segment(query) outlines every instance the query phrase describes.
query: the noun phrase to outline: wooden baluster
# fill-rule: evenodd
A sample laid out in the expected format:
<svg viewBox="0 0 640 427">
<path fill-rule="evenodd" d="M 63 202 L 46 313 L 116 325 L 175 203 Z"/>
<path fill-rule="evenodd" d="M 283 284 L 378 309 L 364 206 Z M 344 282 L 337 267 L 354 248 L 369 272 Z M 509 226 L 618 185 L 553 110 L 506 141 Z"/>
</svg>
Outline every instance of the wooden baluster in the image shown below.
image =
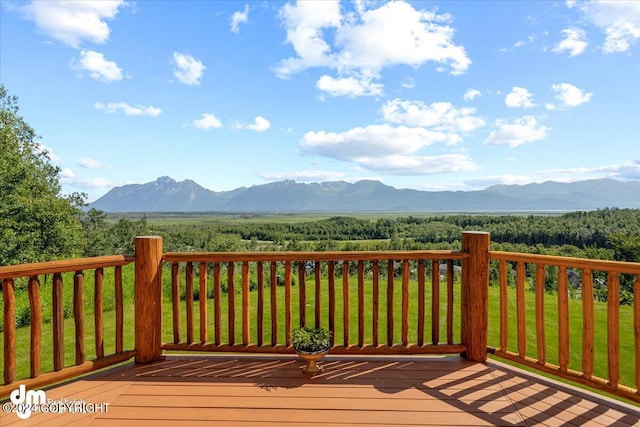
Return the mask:
<svg viewBox="0 0 640 427">
<path fill-rule="evenodd" d="M 227 269 L 228 297 L 228 340 L 230 345 L 235 345 L 235 293 L 234 262 L 228 262 Z"/>
<path fill-rule="evenodd" d="M 525 282 L 526 278 L 525 273 L 525 264 L 522 262 L 518 262 L 516 269 L 516 302 L 517 324 L 517 337 L 518 353 L 521 358 L 525 358 L 527 349 L 525 300 Z"/>
<path fill-rule="evenodd" d="M 582 299 L 583 321 L 582 350 L 582 368 L 583 374 L 586 379 L 591 379 L 593 374 L 594 364 L 595 321 L 594 314 L 594 303 L 593 280 L 593 275 L 591 269 L 584 269 L 582 273 Z"/>
<path fill-rule="evenodd" d="M 16 305 L 14 283 L 14 279 L 2 279 L 3 299 L 3 325 L 4 337 L 3 341 L 4 359 L 4 383 L 9 384 L 15 381 L 16 371 L 16 334 L 15 323 Z"/>
<path fill-rule="evenodd" d="M 299 326 L 301 327 L 306 326 L 306 282 L 305 271 L 306 265 L 305 261 L 300 261 L 298 265 L 299 291 Z"/>
<path fill-rule="evenodd" d="M 409 278 L 410 272 L 408 259 L 404 259 L 402 266 L 402 343 L 404 346 L 408 346 L 409 314 Z"/>
<path fill-rule="evenodd" d="M 42 318 L 42 303 L 40 295 L 40 284 L 37 276 L 32 276 L 29 280 L 29 289 L 30 317 L 31 321 L 30 334 L 30 376 L 34 378 L 40 375 L 41 363 L 40 359 L 41 355 L 41 340 Z"/>
<path fill-rule="evenodd" d="M 249 319 L 250 311 L 250 287 L 249 268 L 249 264 L 246 260 L 242 264 L 242 334 L 242 341 L 245 346 L 249 343 L 250 337 L 250 317 Z"/>
<path fill-rule="evenodd" d="M 545 286 L 545 264 L 537 264 L 536 267 L 535 302 L 536 324 L 536 342 L 538 363 L 542 364 L 546 364 L 546 350 L 545 327 L 545 312 L 544 308 Z"/>
<path fill-rule="evenodd" d="M 620 295 L 619 274 L 616 272 L 608 272 L 608 286 L 607 309 L 607 337 L 608 359 L 608 372 L 609 384 L 614 387 L 618 387 L 620 378 L 620 355 L 619 351 L 620 347 L 619 333 L 620 319 L 619 313 L 620 301 Z"/>
<path fill-rule="evenodd" d="M 335 283 L 335 261 L 328 261 L 328 282 L 329 304 L 329 317 L 328 321 L 329 325 L 329 330 L 331 334 L 331 344 L 333 347 L 335 340 L 335 310 L 336 306 Z"/>
<path fill-rule="evenodd" d="M 172 265 L 171 276 L 172 290 L 173 334 L 173 342 L 177 344 L 180 342 L 180 325 L 181 321 L 180 316 L 180 285 L 179 264 L 174 262 Z M 216 294 L 216 299 L 218 296 Z"/>
<path fill-rule="evenodd" d="M 292 293 L 291 284 L 292 278 L 291 265 L 291 261 L 285 261 L 285 326 L 286 340 L 287 346 L 291 345 L 292 321 L 292 298 L 291 291 Z"/>
<path fill-rule="evenodd" d="M 499 262 L 499 276 L 500 298 L 500 347 L 501 351 L 506 352 L 508 343 L 508 287 L 507 264 L 506 260 L 501 259 Z"/>
<path fill-rule="evenodd" d="M 432 344 L 437 345 L 439 342 L 439 336 L 440 324 L 439 320 L 440 300 L 440 266 L 438 260 L 432 260 L 432 299 L 431 303 L 432 307 L 431 319 L 432 331 Z"/>
<path fill-rule="evenodd" d="M 201 343 L 205 343 L 207 340 L 208 331 L 207 328 L 208 321 L 207 323 L 207 263 L 202 261 L 199 265 L 199 298 L 200 320 L 200 339 Z"/>
<path fill-rule="evenodd" d="M 394 291 L 394 261 L 390 259 L 387 265 L 387 345 L 392 347 L 393 343 L 394 315 L 393 307 Z"/>
<path fill-rule="evenodd" d="M 364 345 L 364 325 L 365 327 L 364 308 L 365 303 L 364 300 L 364 261 L 360 260 L 358 262 L 358 316 L 358 345 L 361 349 Z"/>
<path fill-rule="evenodd" d="M 264 320 L 264 284 L 263 269 L 263 265 L 262 261 L 257 261 L 257 279 L 258 287 L 257 291 L 258 295 L 257 308 L 257 346 L 263 346 L 264 334 L 263 324 Z"/>
<path fill-rule="evenodd" d="M 343 316 L 344 346 L 347 347 L 349 346 L 349 335 L 350 333 L 349 316 L 349 260 L 343 260 L 342 278 L 343 298 Z"/>
<path fill-rule="evenodd" d="M 94 272 L 94 315 L 95 337 L 95 344 L 96 356 L 99 360 L 104 357 L 104 332 L 103 309 L 103 304 L 104 272 L 102 268 L 97 268 Z"/>
<path fill-rule="evenodd" d="M 379 265 L 378 260 L 374 260 L 372 264 L 372 276 L 373 295 L 372 308 L 373 312 L 372 319 L 372 343 L 375 348 L 379 345 Z"/>
<path fill-rule="evenodd" d="M 74 300 L 73 305 L 75 329 L 75 364 L 78 365 L 84 363 L 86 359 L 85 338 L 85 328 L 84 305 L 84 275 L 82 271 L 77 271 L 74 276 Z"/>
<path fill-rule="evenodd" d="M 57 371 L 61 370 L 64 366 L 64 309 L 63 288 L 62 275 L 59 273 L 55 273 L 53 277 L 52 290 L 53 342 L 53 360 L 54 370 Z"/>
<path fill-rule="evenodd" d="M 425 259 L 418 259 L 418 307 L 417 343 L 420 347 L 424 345 L 425 321 L 426 312 L 425 307 L 426 290 L 425 287 Z"/>
<path fill-rule="evenodd" d="M 569 333 L 568 310 L 568 298 L 567 275 L 567 268 L 560 265 L 558 275 L 558 328 L 559 350 L 559 364 L 561 372 L 566 372 L 568 368 L 569 358 Z"/>
<path fill-rule="evenodd" d="M 193 307 L 194 303 L 193 284 L 193 262 L 187 262 L 185 276 L 185 293 L 186 315 L 186 324 L 187 344 L 192 344 L 193 342 L 194 329 L 193 318 Z"/>
<path fill-rule="evenodd" d="M 123 298 L 122 266 L 116 266 L 114 272 L 115 301 L 116 327 L 116 344 L 115 342 L 116 353 L 122 353 L 123 349 L 124 321 Z"/>
<path fill-rule="evenodd" d="M 215 345 L 221 345 L 221 316 L 222 312 L 221 301 L 222 297 L 221 284 L 221 267 L 219 262 L 215 262 L 213 267 L 214 304 L 214 339 Z"/>
<path fill-rule="evenodd" d="M 278 334 L 277 335 L 278 323 L 278 317 L 277 294 L 277 263 L 273 261 L 270 266 L 271 271 L 270 272 L 271 276 L 270 287 L 270 298 L 271 320 L 271 345 L 274 346 L 277 344 Z"/>
<path fill-rule="evenodd" d="M 314 315 L 315 323 L 315 328 L 321 328 L 321 266 L 320 261 L 315 261 L 314 269 L 315 279 L 315 311 Z"/>
<path fill-rule="evenodd" d="M 448 260 L 447 263 L 447 344 L 454 344 L 453 332 L 454 320 L 453 316 L 454 298 L 454 267 L 453 260 Z"/>
</svg>

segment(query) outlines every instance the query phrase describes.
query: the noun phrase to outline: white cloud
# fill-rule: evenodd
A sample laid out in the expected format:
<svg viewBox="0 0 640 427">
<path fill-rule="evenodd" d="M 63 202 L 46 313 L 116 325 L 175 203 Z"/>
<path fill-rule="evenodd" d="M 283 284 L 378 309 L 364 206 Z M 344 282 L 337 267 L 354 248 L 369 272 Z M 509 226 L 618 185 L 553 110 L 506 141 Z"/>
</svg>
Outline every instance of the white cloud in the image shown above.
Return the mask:
<svg viewBox="0 0 640 427">
<path fill-rule="evenodd" d="M 147 107 L 141 106 L 132 106 L 128 104 L 123 102 L 115 103 L 110 103 L 106 104 L 99 102 L 94 103 L 94 108 L 99 110 L 103 110 L 111 114 L 121 110 L 128 116 L 151 116 L 153 117 L 161 115 L 162 110 L 159 108 L 151 106 Z"/>
<path fill-rule="evenodd" d="M 549 128 L 545 126 L 538 124 L 537 119 L 533 116 L 523 116 L 522 118 L 516 119 L 511 122 L 504 119 L 498 119 L 495 123 L 497 130 L 491 132 L 489 136 L 484 142 L 485 145 L 507 145 L 511 147 L 515 147 L 527 143 L 546 139 Z"/>
<path fill-rule="evenodd" d="M 197 60 L 191 55 L 174 52 L 173 57 L 176 68 L 174 70 L 174 75 L 181 83 L 188 85 L 199 85 L 204 71 L 206 67 L 203 63 Z"/>
<path fill-rule="evenodd" d="M 536 106 L 532 101 L 532 94 L 525 88 L 517 87 L 513 87 L 512 92 L 505 96 L 505 104 L 510 108 L 518 108 L 516 107 L 529 108 Z"/>
<path fill-rule="evenodd" d="M 401 86 L 408 89 L 415 87 L 415 79 L 412 77 L 407 77 L 401 82 Z"/>
<path fill-rule="evenodd" d="M 592 93 L 588 93 L 570 84 L 566 83 L 552 85 L 551 90 L 556 93 L 556 98 L 561 101 L 563 105 L 569 107 L 573 107 L 589 102 L 592 96 Z"/>
<path fill-rule="evenodd" d="M 79 157 L 77 164 L 81 167 L 87 169 L 110 169 L 113 167 L 109 165 L 104 165 L 99 161 L 89 157 L 81 157 L 80 159 Z"/>
<path fill-rule="evenodd" d="M 122 71 L 115 62 L 106 60 L 103 54 L 98 52 L 82 50 L 80 53 L 80 60 L 73 59 L 71 63 L 71 68 L 80 71 L 86 71 L 89 75 L 93 79 L 105 82 L 109 82 L 122 80 L 123 76 Z"/>
<path fill-rule="evenodd" d="M 126 5 L 125 0 L 75 1 L 50 0 L 46 1 L 32 1 L 26 5 L 17 7 L 27 18 L 35 23 L 38 32 L 55 39 L 75 48 L 79 47 L 82 41 L 86 40 L 95 43 L 105 43 L 109 38 L 110 30 L 106 21 L 114 19 L 120 8 Z"/>
<path fill-rule="evenodd" d="M 41 143 L 36 143 L 34 147 L 34 151 L 38 154 L 40 154 L 45 153 L 49 159 L 50 160 L 54 163 L 55 163 L 59 164 L 61 161 L 61 157 L 54 153 L 53 149 Z"/>
<path fill-rule="evenodd" d="M 64 169 L 61 169 L 59 174 L 61 181 L 67 180 L 67 181 L 75 177 L 75 173 L 71 169 L 67 168 L 62 168 Z"/>
<path fill-rule="evenodd" d="M 598 175 L 607 178 L 623 180 L 640 180 L 640 159 L 627 161 L 616 165 L 608 165 L 588 168 L 588 167 L 577 168 L 557 169 L 546 171 L 550 174 L 564 174 L 572 176 L 581 175 Z"/>
<path fill-rule="evenodd" d="M 584 30 L 576 28 L 568 28 L 561 31 L 561 32 L 566 38 L 563 40 L 552 49 L 553 52 L 560 53 L 567 51 L 569 52 L 569 56 L 572 57 L 582 54 L 586 49 L 588 45 L 586 34 Z"/>
<path fill-rule="evenodd" d="M 338 133 L 321 131 L 310 131 L 305 134 L 299 144 L 301 151 L 307 154 L 323 156 L 337 160 L 354 163 L 364 169 L 400 175 L 415 175 L 472 170 L 477 169 L 477 165 L 464 154 L 449 154 L 437 156 L 418 155 L 418 151 L 435 143 L 449 141 L 451 136 L 442 132 L 436 132 L 420 127 L 392 126 L 388 124 L 354 128 L 347 131 Z"/>
<path fill-rule="evenodd" d="M 245 129 L 252 130 L 258 132 L 263 132 L 269 129 L 271 125 L 270 121 L 265 118 L 261 116 L 256 116 L 253 123 L 249 124 L 244 124 L 237 121 L 231 125 L 236 129 Z"/>
<path fill-rule="evenodd" d="M 245 24 L 248 20 L 249 5 L 245 5 L 244 12 L 237 11 L 232 14 L 230 21 L 231 31 L 235 33 L 239 33 L 240 24 Z"/>
<path fill-rule="evenodd" d="M 451 21 L 450 15 L 415 9 L 405 1 L 394 1 L 374 9 L 366 9 L 367 2 L 356 2 L 355 11 L 342 14 L 339 1 L 322 1 L 318 2 L 300 1 L 294 5 L 287 3 L 280 12 L 287 32 L 287 42 L 293 46 L 297 56 L 283 59 L 275 70 L 280 78 L 287 78 L 296 73 L 311 67 L 324 67 L 338 71 L 337 81 L 354 83 L 353 78 L 379 79 L 381 68 L 402 64 L 417 68 L 427 62 L 450 66 L 450 74 L 463 74 L 472 63 L 463 47 L 453 43 L 454 29 L 448 25 Z M 353 90 L 341 90 L 350 96 L 355 96 Z"/>
<path fill-rule="evenodd" d="M 581 9 L 587 19 L 595 25 L 603 30 L 605 34 L 605 40 L 601 48 L 605 53 L 626 52 L 637 42 L 640 37 L 640 2 L 634 1 L 593 1 L 582 4 Z"/>
<path fill-rule="evenodd" d="M 75 178 L 68 181 L 67 183 L 75 186 L 81 188 L 89 189 L 100 188 L 107 188 L 114 187 L 118 185 L 118 183 L 112 181 L 105 178 L 95 178 L 83 179 Z"/>
<path fill-rule="evenodd" d="M 470 101 L 482 95 L 480 91 L 476 89 L 471 89 L 471 88 L 467 90 L 464 95 L 463 98 L 465 101 Z"/>
<path fill-rule="evenodd" d="M 202 118 L 192 121 L 192 125 L 200 129 L 204 129 L 205 130 L 213 128 L 218 128 L 222 127 L 222 123 L 214 114 L 210 113 L 203 113 Z"/>
<path fill-rule="evenodd" d="M 394 99 L 386 102 L 381 108 L 381 112 L 385 121 L 412 126 L 418 126 L 432 129 L 437 131 L 457 133 L 460 132 L 470 132 L 485 125 L 485 120 L 474 115 L 476 110 L 468 107 L 458 108 L 447 102 L 438 102 L 428 105 L 418 101 Z M 452 142 L 460 142 L 460 138 L 455 136 Z"/>
<path fill-rule="evenodd" d="M 341 78 L 334 78 L 324 74 L 317 82 L 317 88 L 333 96 L 347 96 L 351 97 L 364 96 L 377 96 L 383 94 L 383 84 L 372 83 L 371 79 L 351 77 Z"/>
</svg>

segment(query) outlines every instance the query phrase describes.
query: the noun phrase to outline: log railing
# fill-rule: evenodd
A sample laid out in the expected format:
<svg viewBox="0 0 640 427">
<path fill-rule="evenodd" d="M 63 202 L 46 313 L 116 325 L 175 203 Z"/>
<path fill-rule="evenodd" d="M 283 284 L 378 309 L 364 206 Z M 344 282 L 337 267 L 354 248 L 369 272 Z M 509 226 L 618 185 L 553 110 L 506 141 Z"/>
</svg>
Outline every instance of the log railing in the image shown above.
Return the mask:
<svg viewBox="0 0 640 427">
<path fill-rule="evenodd" d="M 496 263 L 499 273 L 499 342 L 488 350 L 497 356 L 564 378 L 640 402 L 640 303 L 640 264 L 634 263 L 584 259 L 494 251 L 490 251 L 491 262 Z M 621 330 L 620 321 L 620 281 L 623 273 L 627 281 L 633 282 L 633 292 L 632 325 Z M 632 349 L 635 389 L 629 384 L 621 384 L 620 338 L 623 333 L 624 343 L 633 343 Z M 601 366 L 606 362 L 606 372 L 600 377 L 594 374 L 596 332 L 607 337 Z M 605 291 L 606 305 L 606 316 L 602 316 L 599 325 L 594 307 L 594 284 L 596 275 L 601 289 Z M 570 304 L 574 312 L 570 313 L 569 294 L 572 289 L 581 293 L 579 304 Z M 557 283 L 557 293 L 545 292 L 545 279 Z M 509 321 L 509 307 L 515 308 L 515 323 Z M 533 305 L 534 319 L 527 321 L 527 309 Z M 513 338 L 515 331 L 516 343 L 509 344 L 509 332 Z M 548 267 L 553 267 L 553 277 L 549 277 Z M 577 342 L 570 347 L 571 334 Z M 507 277 L 512 276 L 515 266 L 515 279 L 510 281 Z M 549 347 L 557 348 L 557 352 L 550 354 Z M 570 362 L 570 355 L 574 355 L 574 363 Z M 552 343 L 546 335 L 554 336 Z M 553 311 L 553 315 L 548 314 L 549 306 Z M 535 339 L 535 348 L 529 344 Z M 569 284 L 569 273 L 573 275 Z M 549 359 L 558 362 L 550 364 Z M 572 330 L 580 333 L 570 334 Z"/>
<path fill-rule="evenodd" d="M 454 339 L 454 322 L 460 324 L 459 310 L 454 316 L 454 289 L 454 263 L 466 260 L 469 256 L 459 251 L 392 251 L 388 252 L 265 252 L 243 253 L 164 253 L 163 260 L 171 266 L 171 297 L 172 313 L 171 342 L 162 343 L 163 350 L 242 352 L 268 352 L 291 353 L 290 336 L 292 329 L 300 326 L 325 327 L 332 333 L 332 353 L 373 354 L 461 353 L 467 347 Z M 446 265 L 446 281 L 440 284 L 440 264 Z"/>
<path fill-rule="evenodd" d="M 3 307 L 3 375 L 4 385 L 0 385 L 0 396 L 6 396 L 15 388 L 17 352 L 16 335 L 16 304 L 15 289 L 16 281 L 23 278 L 28 281 L 30 332 L 29 357 L 29 378 L 18 380 L 23 384 L 31 388 L 56 382 L 127 360 L 135 355 L 135 351 L 123 349 L 123 328 L 122 267 L 134 261 L 134 257 L 116 256 L 105 256 L 90 258 L 47 262 L 0 267 L 0 279 L 2 283 Z M 115 353 L 105 356 L 103 310 L 104 272 L 107 268 L 114 268 L 115 318 Z M 73 281 L 73 315 L 75 330 L 75 364 L 65 367 L 64 342 L 64 312 L 63 277 Z M 96 359 L 87 360 L 87 351 L 85 347 L 85 289 L 84 278 L 86 270 L 93 270 L 94 282 L 93 321 Z M 46 291 L 51 292 L 52 315 L 51 320 L 51 333 L 53 345 L 53 371 L 42 373 L 41 368 L 43 332 L 43 300 L 42 293 Z M 51 286 L 43 285 L 42 276 L 51 276 Z"/>
</svg>

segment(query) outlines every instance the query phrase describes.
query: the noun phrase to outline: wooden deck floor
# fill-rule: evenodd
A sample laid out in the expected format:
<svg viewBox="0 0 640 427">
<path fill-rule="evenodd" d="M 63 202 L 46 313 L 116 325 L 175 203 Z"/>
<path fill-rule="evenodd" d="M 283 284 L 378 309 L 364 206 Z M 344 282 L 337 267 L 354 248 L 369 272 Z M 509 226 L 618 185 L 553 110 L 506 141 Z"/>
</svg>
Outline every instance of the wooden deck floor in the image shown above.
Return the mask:
<svg viewBox="0 0 640 427">
<path fill-rule="evenodd" d="M 180 355 L 147 365 L 128 365 L 89 376 L 64 385 L 46 390 L 48 399 L 76 399 L 95 404 L 109 403 L 107 411 L 93 414 L 52 414 L 34 413 L 28 420 L 19 420 L 15 414 L 0 413 L 0 426 L 126 426 L 131 425 L 156 427 L 182 425 L 256 426 L 341 425 L 401 426 L 456 425 L 546 425 L 551 426 L 592 425 L 640 425 L 640 411 L 636 408 L 542 379 L 491 361 L 486 364 L 471 363 L 457 357 L 401 358 L 328 357 L 323 364 L 325 372 L 311 379 L 299 372 L 303 362 L 294 357 L 209 355 L 202 356 Z"/>
</svg>

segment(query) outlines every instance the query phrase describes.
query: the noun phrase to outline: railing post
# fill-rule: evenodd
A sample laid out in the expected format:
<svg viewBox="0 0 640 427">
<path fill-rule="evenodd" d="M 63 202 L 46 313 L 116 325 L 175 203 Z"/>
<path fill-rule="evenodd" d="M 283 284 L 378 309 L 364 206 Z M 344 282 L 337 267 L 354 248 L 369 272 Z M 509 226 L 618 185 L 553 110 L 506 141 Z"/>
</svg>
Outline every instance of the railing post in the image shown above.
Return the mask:
<svg viewBox="0 0 640 427">
<path fill-rule="evenodd" d="M 481 362 L 485 361 L 487 357 L 488 311 L 489 257 L 489 250 L 490 234 L 485 232 L 471 232 L 463 232 L 462 239 L 462 251 L 469 254 L 469 258 L 463 260 L 461 303 L 462 317 L 461 330 L 461 341 L 466 346 L 465 359 Z"/>
<path fill-rule="evenodd" d="M 136 237 L 135 242 L 135 333 L 136 363 L 147 363 L 161 358 L 161 323 L 162 301 L 162 264 L 162 237 Z"/>
</svg>

